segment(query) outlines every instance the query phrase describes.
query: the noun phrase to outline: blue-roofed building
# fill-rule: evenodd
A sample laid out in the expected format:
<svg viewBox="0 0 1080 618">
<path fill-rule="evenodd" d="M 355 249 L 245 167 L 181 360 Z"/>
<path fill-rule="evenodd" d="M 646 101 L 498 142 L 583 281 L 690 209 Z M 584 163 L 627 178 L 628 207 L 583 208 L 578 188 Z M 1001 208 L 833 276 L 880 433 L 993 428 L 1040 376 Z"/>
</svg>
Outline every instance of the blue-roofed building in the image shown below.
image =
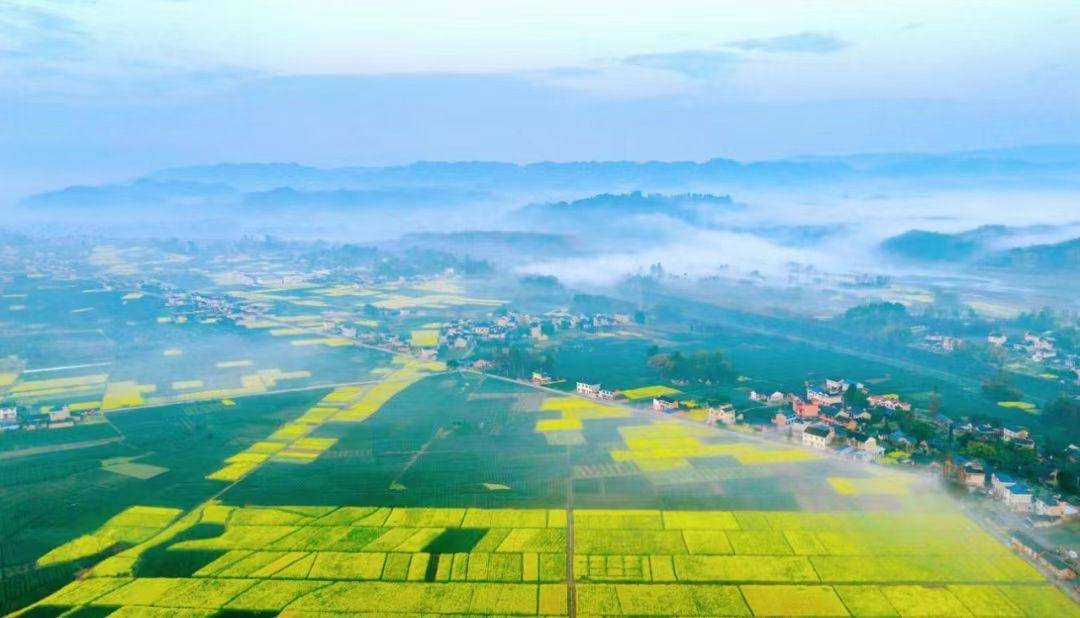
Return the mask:
<svg viewBox="0 0 1080 618">
<path fill-rule="evenodd" d="M 992 491 L 996 497 L 1001 497 L 1005 488 L 1016 484 L 1017 480 L 1007 474 L 998 472 L 994 472 L 991 476 L 991 485 Z"/>
<path fill-rule="evenodd" d="M 1032 492 L 1024 483 L 1017 483 L 1004 487 L 1001 496 L 1005 504 L 1011 509 L 1018 512 L 1028 512 L 1033 511 Z"/>
</svg>

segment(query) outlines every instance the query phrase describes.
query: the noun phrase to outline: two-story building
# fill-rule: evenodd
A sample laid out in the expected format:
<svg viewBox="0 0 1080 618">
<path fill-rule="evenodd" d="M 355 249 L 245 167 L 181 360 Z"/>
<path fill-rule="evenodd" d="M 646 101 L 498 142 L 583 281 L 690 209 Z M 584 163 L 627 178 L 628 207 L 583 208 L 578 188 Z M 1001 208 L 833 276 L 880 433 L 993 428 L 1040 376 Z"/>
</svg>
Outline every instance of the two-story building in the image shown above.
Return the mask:
<svg viewBox="0 0 1080 618">
<path fill-rule="evenodd" d="M 1004 503 L 1011 509 L 1017 512 L 1029 512 L 1033 510 L 1033 497 L 1032 492 L 1024 483 L 1016 483 L 1012 485 L 1004 487 L 1002 491 L 1001 497 Z"/>
<path fill-rule="evenodd" d="M 802 437 L 803 445 L 823 450 L 828 448 L 834 433 L 832 428 L 822 425 L 810 425 L 804 429 Z"/>
<path fill-rule="evenodd" d="M 706 422 L 709 424 L 716 424 L 731 425 L 737 422 L 737 415 L 731 403 L 718 405 L 707 409 L 708 416 Z"/>
<path fill-rule="evenodd" d="M 976 462 L 967 462 L 961 469 L 961 474 L 964 485 L 971 491 L 984 488 L 986 484 L 986 476 L 984 467 L 980 464 Z"/>
<path fill-rule="evenodd" d="M 1013 478 L 1010 475 L 998 472 L 991 473 L 991 490 L 995 497 L 1002 498 L 1004 494 L 1004 490 L 1007 488 L 1017 484 L 1017 481 Z"/>
<path fill-rule="evenodd" d="M 652 406 L 655 412 L 669 413 L 679 410 L 680 404 L 677 400 L 661 397 L 655 397 Z"/>
<path fill-rule="evenodd" d="M 581 382 L 576 382 L 576 393 L 579 395 L 594 398 L 598 397 L 601 390 L 601 384 L 595 383 L 596 384 Z"/>
<path fill-rule="evenodd" d="M 1053 517 L 1062 517 L 1064 504 L 1051 494 L 1044 492 L 1040 492 L 1034 495 L 1033 502 L 1033 510 L 1038 515 Z"/>
</svg>

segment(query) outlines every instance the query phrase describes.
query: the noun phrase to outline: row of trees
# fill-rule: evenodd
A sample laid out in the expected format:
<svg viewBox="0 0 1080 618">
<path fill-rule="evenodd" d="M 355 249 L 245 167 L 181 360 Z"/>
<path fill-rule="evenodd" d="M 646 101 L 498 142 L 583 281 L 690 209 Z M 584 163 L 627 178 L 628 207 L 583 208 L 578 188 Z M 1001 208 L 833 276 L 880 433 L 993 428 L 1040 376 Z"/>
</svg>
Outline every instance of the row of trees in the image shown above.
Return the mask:
<svg viewBox="0 0 1080 618">
<path fill-rule="evenodd" d="M 648 364 L 665 378 L 671 380 L 685 382 L 712 383 L 721 383 L 732 379 L 735 373 L 731 364 L 719 350 L 709 351 L 698 351 L 686 353 L 675 351 L 668 353 L 660 353 L 655 346 L 649 352 Z"/>
</svg>

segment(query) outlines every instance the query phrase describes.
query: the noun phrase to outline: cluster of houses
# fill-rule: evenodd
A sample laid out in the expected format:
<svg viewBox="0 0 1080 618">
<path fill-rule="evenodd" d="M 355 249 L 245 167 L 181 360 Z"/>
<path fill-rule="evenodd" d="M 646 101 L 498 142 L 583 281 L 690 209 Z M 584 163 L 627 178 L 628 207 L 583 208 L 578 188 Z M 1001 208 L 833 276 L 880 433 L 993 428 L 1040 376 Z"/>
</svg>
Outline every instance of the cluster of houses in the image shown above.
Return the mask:
<svg viewBox="0 0 1080 618">
<path fill-rule="evenodd" d="M 505 342 L 525 339 L 542 340 L 561 330 L 593 331 L 630 324 L 633 318 L 628 314 L 621 313 L 607 314 L 599 313 L 590 315 L 570 312 L 564 308 L 559 308 L 537 316 L 515 311 L 491 313 L 481 318 L 458 320 L 445 324 L 439 338 L 451 348 L 467 349 L 479 342 Z"/>
<path fill-rule="evenodd" d="M 1030 333 L 1026 333 L 1023 340 L 1017 347 L 1027 353 L 1031 359 L 1036 362 L 1042 362 L 1054 358 L 1058 356 L 1058 352 L 1055 346 L 1055 341 L 1052 335 L 1038 335 Z"/>
<path fill-rule="evenodd" d="M 1008 474 L 997 471 L 989 473 L 981 462 L 955 460 L 959 465 L 955 468 L 957 480 L 971 491 L 980 493 L 999 501 L 1005 506 L 1014 512 L 1026 514 L 1034 527 L 1043 527 L 1055 525 L 1062 522 L 1080 519 L 1080 501 L 1071 502 L 1045 489 L 1034 488 Z"/>
<path fill-rule="evenodd" d="M 1072 373 L 1076 382 L 1080 384 L 1080 356 L 1070 353 L 1058 348 L 1056 339 L 1052 332 L 1038 333 L 1027 332 L 1019 339 L 1011 343 L 1007 334 L 994 332 L 987 335 L 987 343 L 993 346 L 1007 350 L 1013 353 L 1026 358 L 1033 362 L 1042 364 L 1049 368 L 1061 370 Z"/>
<path fill-rule="evenodd" d="M 962 340 L 956 337 L 934 333 L 923 335 L 922 346 L 931 351 L 942 354 L 949 354 L 959 349 L 962 345 Z"/>
<path fill-rule="evenodd" d="M 799 433 L 804 446 L 819 449 L 834 449 L 843 454 L 859 460 L 876 460 L 885 453 L 883 442 L 905 440 L 906 436 L 901 435 L 879 436 L 865 430 L 865 423 L 874 418 L 873 410 L 886 413 L 898 410 L 910 411 L 912 406 L 895 395 L 871 395 L 862 384 L 842 379 L 829 378 L 818 384 L 805 383 L 805 396 L 777 391 L 770 394 L 759 393 L 753 390 L 748 394 L 751 400 L 768 405 L 785 407 L 775 414 L 772 421 L 776 428 Z M 866 393 L 867 409 L 855 409 L 845 404 L 845 394 L 852 387 Z"/>
<path fill-rule="evenodd" d="M 0 431 L 51 429 L 70 427 L 90 416 L 99 414 L 100 410 L 95 408 L 73 411 L 66 405 L 47 408 L 38 413 L 28 413 L 20 411 L 18 407 L 14 406 L 0 408 Z"/>
</svg>

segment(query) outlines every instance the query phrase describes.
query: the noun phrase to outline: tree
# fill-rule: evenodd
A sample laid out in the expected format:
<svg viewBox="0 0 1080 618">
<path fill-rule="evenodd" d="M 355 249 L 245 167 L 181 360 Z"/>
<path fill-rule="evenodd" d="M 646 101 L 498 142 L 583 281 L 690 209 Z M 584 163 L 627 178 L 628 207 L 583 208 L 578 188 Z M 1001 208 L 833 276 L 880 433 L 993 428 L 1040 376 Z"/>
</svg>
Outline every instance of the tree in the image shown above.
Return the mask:
<svg viewBox="0 0 1080 618">
<path fill-rule="evenodd" d="M 851 386 L 843 392 L 843 399 L 844 403 L 852 407 L 859 408 L 865 408 L 868 404 L 868 394 L 861 389 L 855 386 Z"/>
<path fill-rule="evenodd" d="M 1022 396 L 1020 390 L 1013 385 L 1013 381 L 1007 372 L 1000 370 L 992 374 L 985 376 L 982 383 L 982 391 L 986 397 L 994 401 L 1014 401 L 1019 400 Z"/>
<path fill-rule="evenodd" d="M 1080 493 L 1080 475 L 1075 465 L 1071 465 L 1059 470 L 1057 476 L 1057 481 L 1058 487 L 1062 492 L 1073 495 Z"/>
<path fill-rule="evenodd" d="M 1073 442 L 1080 438 L 1080 402 L 1075 398 L 1061 393 L 1057 398 L 1044 408 L 1044 418 L 1050 420 L 1054 426 L 1060 427 L 1066 434 L 1067 441 Z"/>
<path fill-rule="evenodd" d="M 930 441 L 936 434 L 936 427 L 930 423 L 923 421 L 914 421 L 909 428 L 909 433 L 915 438 L 916 442 Z"/>
<path fill-rule="evenodd" d="M 979 459 L 989 463 L 997 459 L 997 450 L 991 443 L 980 441 L 970 441 L 963 449 L 963 453 L 965 457 L 973 459 Z"/>
<path fill-rule="evenodd" d="M 656 354 L 649 358 L 649 365 L 658 371 L 667 379 L 683 381 L 710 382 L 721 382 L 729 379 L 735 375 L 730 363 L 725 359 L 720 350 L 714 351 L 698 351 L 685 354 L 679 351 L 675 351 L 668 354 Z"/>
</svg>

